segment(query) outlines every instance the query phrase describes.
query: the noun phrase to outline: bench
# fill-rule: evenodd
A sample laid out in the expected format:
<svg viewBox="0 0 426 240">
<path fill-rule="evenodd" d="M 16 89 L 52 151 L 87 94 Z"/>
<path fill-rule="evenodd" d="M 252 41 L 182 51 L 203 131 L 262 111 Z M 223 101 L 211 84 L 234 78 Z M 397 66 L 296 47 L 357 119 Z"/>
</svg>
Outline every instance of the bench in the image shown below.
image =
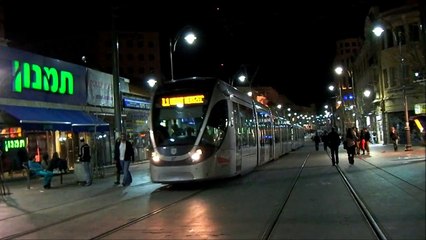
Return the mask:
<svg viewBox="0 0 426 240">
<path fill-rule="evenodd" d="M 27 189 L 30 189 L 30 186 L 31 178 L 36 176 L 36 174 L 30 169 L 29 168 L 28 163 L 23 163 L 22 165 L 26 176 L 27 184 Z M 60 177 L 60 184 L 63 184 L 63 175 L 64 171 L 63 170 L 59 170 L 59 168 L 55 168 L 53 174 L 54 172 L 54 176 L 59 175 Z M 55 171 L 56 170 L 58 171 Z"/>
</svg>

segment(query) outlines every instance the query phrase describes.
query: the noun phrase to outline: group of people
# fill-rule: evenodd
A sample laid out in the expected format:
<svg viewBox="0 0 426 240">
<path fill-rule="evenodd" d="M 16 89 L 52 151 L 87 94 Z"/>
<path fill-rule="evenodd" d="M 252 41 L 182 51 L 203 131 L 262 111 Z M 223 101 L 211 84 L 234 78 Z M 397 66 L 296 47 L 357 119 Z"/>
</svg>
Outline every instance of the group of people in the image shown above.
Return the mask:
<svg viewBox="0 0 426 240">
<path fill-rule="evenodd" d="M 364 127 L 360 132 L 357 127 L 347 128 L 346 130 L 346 134 L 341 138 L 334 127 L 332 127 L 330 132 L 324 131 L 321 137 L 317 131 L 314 137 L 313 135 L 313 140 L 315 143 L 315 148 L 317 152 L 319 149 L 319 143 L 323 142 L 324 149 L 326 152 L 328 147 L 330 150 L 330 154 L 333 166 L 339 163 L 339 159 L 338 150 L 343 138 L 344 149 L 346 149 L 348 156 L 348 160 L 351 165 L 355 164 L 354 163 L 354 159 L 355 155 L 365 154 L 370 155 L 370 150 L 369 145 L 372 139 L 372 137 L 368 129 L 369 128 Z"/>
<path fill-rule="evenodd" d="M 43 187 L 46 189 L 50 189 L 53 176 L 54 176 L 53 170 L 57 169 L 62 172 L 66 172 L 68 169 L 66 160 L 60 158 L 58 153 L 54 152 L 50 161 L 47 153 L 43 154 L 41 161 L 37 162 L 34 156 L 29 157 L 26 149 L 22 149 L 18 154 L 20 159 L 28 159 L 28 169 L 37 176 L 43 176 Z M 117 185 L 120 184 L 121 175 L 123 175 L 122 186 L 129 186 L 132 182 L 132 176 L 129 170 L 130 163 L 134 161 L 134 150 L 131 142 L 126 138 L 126 134 L 122 133 L 120 138 L 115 142 L 114 159 L 116 167 L 116 181 L 113 183 Z M 85 183 L 84 186 L 91 186 L 93 177 L 91 169 L 91 151 L 90 147 L 83 137 L 80 138 L 79 157 L 79 162 L 83 165 Z"/>
<path fill-rule="evenodd" d="M 368 129 L 369 128 L 364 127 L 360 132 L 357 127 L 353 127 L 351 128 L 347 128 L 345 137 L 344 142 L 344 148 L 346 149 L 348 156 L 349 163 L 352 165 L 354 164 L 354 159 L 355 155 L 360 155 L 362 150 L 362 155 L 365 155 L 366 151 L 368 156 L 370 156 L 370 149 L 369 145 L 372 141 L 372 137 Z"/>
<path fill-rule="evenodd" d="M 113 183 L 119 186 L 120 182 L 121 175 L 123 175 L 123 179 L 121 185 L 125 187 L 130 185 L 132 182 L 132 176 L 130 170 L 129 172 L 130 163 L 134 161 L 134 151 L 132 143 L 128 140 L 125 133 L 121 133 L 120 138 L 118 138 L 115 144 L 114 153 L 114 160 L 116 168 L 116 181 Z M 90 148 L 88 144 L 84 142 L 84 138 L 79 138 L 82 143 L 80 148 L 80 152 L 79 157 L 80 161 L 83 165 L 85 176 L 86 182 L 85 186 L 91 186 L 93 177 L 92 174 L 90 161 L 91 157 L 90 152 Z"/>
<path fill-rule="evenodd" d="M 314 137 L 313 136 L 313 140 L 315 143 L 315 148 L 317 152 L 319 149 L 319 144 L 322 140 L 324 149 L 326 152 L 328 147 L 329 149 L 330 147 L 330 154 L 333 166 L 339 163 L 339 158 L 338 151 L 341 141 L 340 137 L 338 133 L 334 127 L 332 127 L 330 132 L 324 131 L 322 135 L 320 137 L 317 131 Z"/>
<path fill-rule="evenodd" d="M 57 169 L 62 172 L 66 172 L 68 168 L 67 167 L 67 163 L 65 159 L 60 158 L 58 153 L 54 152 L 51 159 L 49 161 L 49 156 L 46 152 L 42 155 L 42 159 L 40 162 L 36 162 L 33 155 L 28 158 L 28 166 L 29 170 L 33 172 L 37 176 L 43 176 L 43 185 L 44 189 L 51 189 L 51 182 L 54 175 L 53 170 Z M 27 151 L 23 149 L 22 151 L 17 154 L 28 155 Z"/>
</svg>

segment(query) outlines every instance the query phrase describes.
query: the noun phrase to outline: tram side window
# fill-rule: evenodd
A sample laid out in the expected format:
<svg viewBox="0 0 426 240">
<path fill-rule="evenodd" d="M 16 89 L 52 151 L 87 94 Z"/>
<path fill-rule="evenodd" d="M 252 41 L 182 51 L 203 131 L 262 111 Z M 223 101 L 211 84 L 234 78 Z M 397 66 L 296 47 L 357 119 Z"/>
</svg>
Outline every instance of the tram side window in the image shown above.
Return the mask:
<svg viewBox="0 0 426 240">
<path fill-rule="evenodd" d="M 242 142 L 244 146 L 255 146 L 256 144 L 254 132 L 253 109 L 250 108 L 242 105 L 240 105 L 241 121 L 242 129 L 243 133 L 242 138 Z"/>
<path fill-rule="evenodd" d="M 260 138 L 260 145 L 263 146 L 264 146 L 267 140 L 267 127 L 265 113 L 260 111 L 258 112 L 257 112 L 259 128 Z"/>
<path fill-rule="evenodd" d="M 275 122 L 274 126 L 275 126 L 274 130 L 275 134 L 274 135 L 275 139 L 275 143 L 280 143 L 282 139 L 281 133 L 283 132 L 283 125 L 281 121 L 282 120 L 276 119 L 273 121 Z"/>
<path fill-rule="evenodd" d="M 221 100 L 213 107 L 210 113 L 206 127 L 206 128 L 203 134 L 202 141 L 203 142 L 217 146 L 220 145 L 225 135 L 226 129 L 228 125 L 228 117 L 227 115 L 228 111 L 227 104 L 225 100 Z"/>
</svg>

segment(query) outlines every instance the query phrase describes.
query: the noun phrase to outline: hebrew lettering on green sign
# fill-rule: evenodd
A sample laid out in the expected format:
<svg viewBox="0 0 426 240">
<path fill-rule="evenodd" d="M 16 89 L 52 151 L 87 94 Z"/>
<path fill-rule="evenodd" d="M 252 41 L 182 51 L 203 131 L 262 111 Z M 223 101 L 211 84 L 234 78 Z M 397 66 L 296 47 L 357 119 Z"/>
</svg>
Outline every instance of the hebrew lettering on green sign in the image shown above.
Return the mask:
<svg viewBox="0 0 426 240">
<path fill-rule="evenodd" d="M 26 143 L 24 139 L 8 139 L 4 141 L 4 148 L 5 152 L 7 152 L 11 149 L 24 148 L 26 147 Z"/>
<path fill-rule="evenodd" d="M 21 92 L 25 89 L 28 89 L 44 91 L 54 93 L 73 95 L 74 93 L 74 78 L 71 72 L 67 71 L 59 71 L 55 68 L 49 67 L 41 67 L 36 64 L 32 64 L 25 62 L 20 63 L 19 61 L 15 60 L 13 63 L 13 73 L 14 77 L 13 86 L 13 92 Z"/>
</svg>

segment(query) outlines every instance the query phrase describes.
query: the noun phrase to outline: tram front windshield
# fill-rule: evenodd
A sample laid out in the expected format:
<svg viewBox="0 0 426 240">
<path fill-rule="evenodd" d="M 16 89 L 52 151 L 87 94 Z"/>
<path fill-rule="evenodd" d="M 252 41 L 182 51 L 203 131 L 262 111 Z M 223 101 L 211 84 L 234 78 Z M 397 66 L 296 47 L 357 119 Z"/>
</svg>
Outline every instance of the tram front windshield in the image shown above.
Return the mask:
<svg viewBox="0 0 426 240">
<path fill-rule="evenodd" d="M 193 145 L 200 130 L 205 114 L 206 109 L 205 105 L 188 105 L 190 106 L 178 107 L 155 107 L 153 110 L 153 117 L 152 115 L 154 137 L 157 146 L 162 146 Z"/>
</svg>

